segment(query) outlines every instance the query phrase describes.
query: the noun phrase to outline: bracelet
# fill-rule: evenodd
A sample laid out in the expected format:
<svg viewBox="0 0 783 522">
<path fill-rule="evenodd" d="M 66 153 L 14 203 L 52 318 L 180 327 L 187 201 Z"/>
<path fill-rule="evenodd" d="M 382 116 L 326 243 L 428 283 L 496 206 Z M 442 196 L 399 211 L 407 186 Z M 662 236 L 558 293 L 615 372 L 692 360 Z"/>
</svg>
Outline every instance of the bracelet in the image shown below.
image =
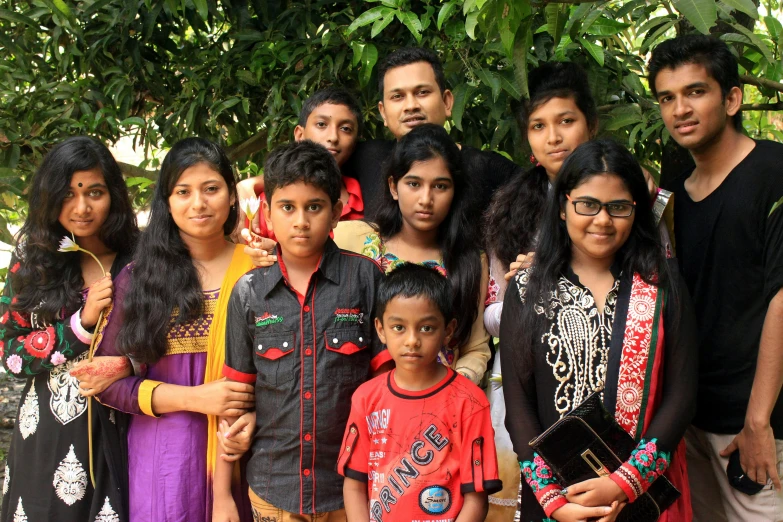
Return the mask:
<svg viewBox="0 0 783 522">
<path fill-rule="evenodd" d="M 86 344 L 90 344 L 94 336 L 94 333 L 88 331 L 82 326 L 81 319 L 81 313 L 82 309 L 81 308 L 71 316 L 70 324 L 71 328 L 75 335 L 82 343 Z"/>
</svg>

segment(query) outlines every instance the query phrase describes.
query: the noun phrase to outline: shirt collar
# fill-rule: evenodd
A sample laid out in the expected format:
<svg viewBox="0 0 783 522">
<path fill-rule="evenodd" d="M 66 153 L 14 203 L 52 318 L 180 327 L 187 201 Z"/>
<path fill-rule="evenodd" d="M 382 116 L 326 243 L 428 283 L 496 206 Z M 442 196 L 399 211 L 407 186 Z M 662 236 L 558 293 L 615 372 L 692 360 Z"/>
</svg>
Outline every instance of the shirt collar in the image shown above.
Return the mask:
<svg viewBox="0 0 783 522">
<path fill-rule="evenodd" d="M 340 281 L 340 267 L 339 262 L 340 250 L 331 238 L 327 238 L 321 258 L 317 267 L 314 273 L 318 272 L 324 277 L 333 283 L 339 285 Z M 284 284 L 293 290 L 288 283 L 288 278 L 281 246 L 278 243 L 276 253 L 279 261 L 271 267 L 267 275 L 270 279 L 270 284 L 268 285 L 263 297 L 265 297 L 275 288 L 280 284 Z"/>
</svg>

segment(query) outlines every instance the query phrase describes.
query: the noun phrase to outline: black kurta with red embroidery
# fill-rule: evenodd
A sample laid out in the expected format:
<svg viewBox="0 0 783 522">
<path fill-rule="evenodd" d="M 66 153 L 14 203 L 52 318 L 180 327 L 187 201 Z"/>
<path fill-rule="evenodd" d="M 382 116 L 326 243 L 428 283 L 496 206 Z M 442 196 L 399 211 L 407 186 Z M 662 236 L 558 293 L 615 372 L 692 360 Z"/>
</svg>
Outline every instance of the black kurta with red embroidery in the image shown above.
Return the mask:
<svg viewBox="0 0 783 522">
<path fill-rule="evenodd" d="M 5 370 L 11 376 L 25 381 L 6 464 L 1 522 L 53 521 L 62 522 L 118 522 L 126 520 L 127 499 L 126 416 L 94 401 L 92 411 L 94 443 L 93 452 L 96 489 L 90 484 L 88 439 L 87 400 L 78 393 L 78 380 L 68 373 L 80 361 L 87 359 L 89 344 L 82 341 L 71 327 L 74 310 L 64 311 L 63 318 L 50 325 L 37 324 L 35 317 L 28 312 L 12 310 L 11 304 L 16 298 L 10 276 L 0 299 L 0 353 Z M 118 256 L 112 268 L 113 276 L 129 259 Z M 18 268 L 18 260 L 12 259 L 11 272 Z"/>
</svg>

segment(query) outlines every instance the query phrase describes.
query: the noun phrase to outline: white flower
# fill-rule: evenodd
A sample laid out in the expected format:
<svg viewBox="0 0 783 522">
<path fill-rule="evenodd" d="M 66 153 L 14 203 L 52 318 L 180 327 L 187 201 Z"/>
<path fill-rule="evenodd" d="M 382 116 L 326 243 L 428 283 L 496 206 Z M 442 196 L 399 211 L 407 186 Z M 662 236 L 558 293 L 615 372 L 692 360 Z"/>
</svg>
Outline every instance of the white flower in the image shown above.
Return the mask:
<svg viewBox="0 0 783 522">
<path fill-rule="evenodd" d="M 63 252 L 75 252 L 79 250 L 79 246 L 70 238 L 64 235 L 60 242 L 58 251 Z"/>
<path fill-rule="evenodd" d="M 258 211 L 260 207 L 260 199 L 258 197 L 245 199 L 240 200 L 240 207 L 251 222 L 253 218 Z"/>
</svg>

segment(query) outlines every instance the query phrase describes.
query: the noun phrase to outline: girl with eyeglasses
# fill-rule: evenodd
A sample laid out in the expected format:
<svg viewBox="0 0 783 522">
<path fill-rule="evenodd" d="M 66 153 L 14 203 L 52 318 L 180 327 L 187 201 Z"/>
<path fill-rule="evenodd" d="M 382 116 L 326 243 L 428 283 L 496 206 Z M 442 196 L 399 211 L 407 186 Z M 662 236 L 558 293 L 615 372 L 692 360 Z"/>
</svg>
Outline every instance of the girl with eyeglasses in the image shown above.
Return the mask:
<svg viewBox="0 0 783 522">
<path fill-rule="evenodd" d="M 682 437 L 694 413 L 696 376 L 695 325 L 689 298 L 675 266 L 666 261 L 648 198 L 648 188 L 639 165 L 625 148 L 613 141 L 601 140 L 583 143 L 565 160 L 551 190 L 541 221 L 534 264 L 519 271 L 507 291 L 500 329 L 503 384 L 507 412 L 506 423 L 523 475 L 521 521 L 553 519 L 559 522 L 591 519 L 606 522 L 614 520 L 626 504 L 633 501 L 664 473 L 683 494 L 659 519 L 678 522 L 692 520 Z M 591 479 L 566 488 L 558 484 L 546 462 L 532 451 L 528 443 L 596 391 L 602 393 L 603 403 L 623 428 L 639 443 L 636 450 L 624 465 L 609 476 Z"/>
</svg>

